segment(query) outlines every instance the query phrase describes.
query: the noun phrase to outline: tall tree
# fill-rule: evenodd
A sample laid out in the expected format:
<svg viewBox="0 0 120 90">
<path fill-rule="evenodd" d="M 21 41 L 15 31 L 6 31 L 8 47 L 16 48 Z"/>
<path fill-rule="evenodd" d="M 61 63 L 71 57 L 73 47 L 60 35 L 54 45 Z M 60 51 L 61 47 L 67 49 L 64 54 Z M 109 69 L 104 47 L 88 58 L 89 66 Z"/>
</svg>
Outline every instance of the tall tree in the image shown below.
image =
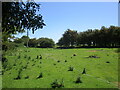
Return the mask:
<svg viewBox="0 0 120 90">
<path fill-rule="evenodd" d="M 55 42 L 51 39 L 49 38 L 40 38 L 37 40 L 39 47 L 44 48 L 51 48 L 55 46 Z"/>
<path fill-rule="evenodd" d="M 64 41 L 62 36 L 58 41 L 57 45 L 62 46 L 64 45 Z"/>
<path fill-rule="evenodd" d="M 43 27 L 44 26 L 45 26 L 43 18 L 42 20 L 42 15 L 40 14 L 38 14 L 40 9 L 40 4 L 33 2 L 35 1 L 29 0 L 28 1 L 24 3 L 25 2 L 3 2 L 2 5 L 2 36 L 3 34 L 2 38 L 3 42 L 6 41 L 7 41 L 8 37 L 9 37 L 13 34 L 19 33 L 23 33 L 26 30 L 32 30 L 33 35 L 35 30 L 36 31 L 38 29 L 42 29 Z"/>
<path fill-rule="evenodd" d="M 71 46 L 76 45 L 78 35 L 77 31 L 72 30 L 68 29 L 68 30 L 64 32 L 66 33 L 64 33 L 62 38 L 59 40 L 58 44 L 63 45 L 67 47 Z"/>
</svg>

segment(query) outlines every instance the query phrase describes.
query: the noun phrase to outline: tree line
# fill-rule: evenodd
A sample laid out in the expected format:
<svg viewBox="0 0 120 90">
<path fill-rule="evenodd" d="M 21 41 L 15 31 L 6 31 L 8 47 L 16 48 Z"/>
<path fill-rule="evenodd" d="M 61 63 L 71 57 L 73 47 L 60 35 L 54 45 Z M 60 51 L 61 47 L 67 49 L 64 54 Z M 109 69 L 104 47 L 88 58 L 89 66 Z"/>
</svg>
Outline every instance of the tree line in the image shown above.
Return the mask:
<svg viewBox="0 0 120 90">
<path fill-rule="evenodd" d="M 55 46 L 55 42 L 51 39 L 49 38 L 45 38 L 43 37 L 38 39 L 34 38 L 30 38 L 27 36 L 22 36 L 21 38 L 13 39 L 15 40 L 11 43 L 15 43 L 19 45 L 21 44 L 23 47 L 23 44 L 26 48 L 27 46 L 27 40 L 28 42 L 28 46 L 30 47 L 34 47 L 47 48 L 53 48 Z"/>
<path fill-rule="evenodd" d="M 41 14 L 40 13 L 36 13 L 40 10 L 40 4 L 33 2 L 30 1 L 32 0 L 28 0 L 26 3 L 22 2 L 3 2 L 2 5 L 2 50 L 8 50 L 5 48 L 9 48 L 14 45 L 13 45 L 9 42 L 9 38 L 13 38 L 12 35 L 20 33 L 26 32 L 26 30 L 28 31 L 32 31 L 33 35 L 36 30 L 41 29 L 45 26 L 43 18 Z M 78 31 L 68 29 L 63 35 L 58 42 L 57 45 L 64 47 L 85 46 L 90 47 L 88 46 L 101 47 L 119 47 L 120 45 L 120 28 L 116 26 L 111 26 L 108 28 L 102 26 L 100 30 L 98 29 L 93 29 L 95 30 L 89 29 L 87 31 L 81 32 L 76 32 Z M 30 38 L 29 42 L 29 46 L 31 47 L 35 46 L 36 47 L 41 46 L 37 42 L 37 45 L 37 46 L 33 44 L 32 46 L 31 42 L 32 42 L 36 43 L 35 41 L 39 41 L 34 38 L 34 39 L 31 40 Z M 48 44 L 49 40 L 48 41 L 45 39 Z M 19 1 L 21 0 L 17 0 Z M 16 45 L 18 44 L 14 44 Z M 43 41 L 42 42 L 43 44 Z"/>
<path fill-rule="evenodd" d="M 93 29 L 95 30 L 90 29 L 86 30 L 88 31 L 78 32 L 77 31 L 68 29 L 69 30 L 65 31 L 63 35 L 59 40 L 57 44 L 58 45 L 62 47 L 120 47 L 120 27 L 115 26 L 111 26 L 108 28 L 104 26 L 102 26 L 101 29 Z"/>
</svg>

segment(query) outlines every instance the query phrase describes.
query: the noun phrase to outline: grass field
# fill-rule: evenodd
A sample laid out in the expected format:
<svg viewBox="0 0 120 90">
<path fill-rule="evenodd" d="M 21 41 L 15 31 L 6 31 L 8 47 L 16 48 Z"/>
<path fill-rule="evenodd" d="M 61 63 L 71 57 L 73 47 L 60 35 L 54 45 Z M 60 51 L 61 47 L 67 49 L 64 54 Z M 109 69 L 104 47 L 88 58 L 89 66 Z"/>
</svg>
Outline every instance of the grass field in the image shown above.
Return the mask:
<svg viewBox="0 0 120 90">
<path fill-rule="evenodd" d="M 51 87 L 56 85 L 56 84 L 60 85 L 62 84 L 61 88 L 117 88 L 118 82 L 118 53 L 114 52 L 118 49 L 100 48 L 91 48 L 69 49 L 62 49 L 42 48 L 27 48 L 29 49 L 24 48 L 20 48 L 16 51 L 8 52 L 6 57 L 9 61 L 4 63 L 4 67 L 7 69 L 3 69 L 3 79 L 2 84 L 3 82 L 3 88 L 51 88 Z M 97 57 L 92 57 L 92 56 L 96 56 Z M 85 74 L 82 73 L 84 72 Z"/>
</svg>

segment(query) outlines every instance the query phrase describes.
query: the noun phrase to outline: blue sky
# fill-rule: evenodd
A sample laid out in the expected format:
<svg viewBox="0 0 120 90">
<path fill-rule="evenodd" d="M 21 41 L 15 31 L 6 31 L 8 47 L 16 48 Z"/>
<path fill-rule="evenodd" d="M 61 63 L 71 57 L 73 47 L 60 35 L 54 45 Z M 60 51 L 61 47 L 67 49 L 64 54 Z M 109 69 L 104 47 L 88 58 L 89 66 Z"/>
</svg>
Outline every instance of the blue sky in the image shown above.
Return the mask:
<svg viewBox="0 0 120 90">
<path fill-rule="evenodd" d="M 108 26 L 113 25 L 118 26 L 118 3 L 116 2 L 40 2 L 41 6 L 41 8 L 40 13 L 42 14 L 44 21 L 46 25 L 43 29 L 40 29 L 35 32 L 35 34 L 30 33 L 29 37 L 32 38 L 36 38 L 45 37 L 52 38 L 56 43 L 62 36 L 62 35 L 67 29 L 76 30 L 79 32 L 86 31 L 88 29 L 100 29 L 102 25 L 103 26 L 110 27 Z M 16 36 L 20 37 L 27 34 L 26 33 L 22 34 L 20 34 Z"/>
</svg>

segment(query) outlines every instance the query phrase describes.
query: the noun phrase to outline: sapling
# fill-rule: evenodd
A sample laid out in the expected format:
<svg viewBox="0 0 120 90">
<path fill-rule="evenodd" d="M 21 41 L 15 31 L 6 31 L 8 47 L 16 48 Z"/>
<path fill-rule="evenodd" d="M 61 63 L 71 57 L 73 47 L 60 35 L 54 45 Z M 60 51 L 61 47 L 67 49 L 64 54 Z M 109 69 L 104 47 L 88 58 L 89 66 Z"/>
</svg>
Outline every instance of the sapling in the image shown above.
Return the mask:
<svg viewBox="0 0 120 90">
<path fill-rule="evenodd" d="M 36 79 L 44 77 L 43 76 L 42 71 L 40 74 Z"/>
<path fill-rule="evenodd" d="M 82 74 L 86 74 L 86 70 L 85 67 L 82 73 Z"/>
</svg>

